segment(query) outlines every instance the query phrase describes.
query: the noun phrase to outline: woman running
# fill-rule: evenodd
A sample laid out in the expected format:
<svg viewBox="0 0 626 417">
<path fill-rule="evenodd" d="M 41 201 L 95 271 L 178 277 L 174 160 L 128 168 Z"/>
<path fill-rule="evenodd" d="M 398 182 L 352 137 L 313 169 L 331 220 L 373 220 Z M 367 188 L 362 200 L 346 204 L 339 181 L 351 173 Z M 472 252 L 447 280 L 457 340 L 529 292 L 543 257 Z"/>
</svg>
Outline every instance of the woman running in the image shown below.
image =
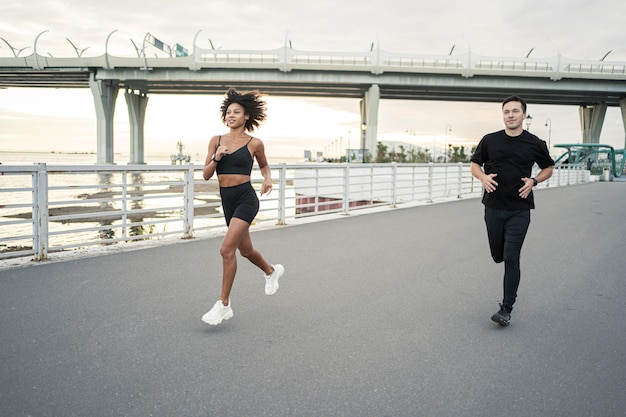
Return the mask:
<svg viewBox="0 0 626 417">
<path fill-rule="evenodd" d="M 279 280 L 285 271 L 281 264 L 270 265 L 252 245 L 249 228 L 259 209 L 259 201 L 251 182 L 251 173 L 255 157 L 264 180 L 261 187 L 261 196 L 272 191 L 271 171 L 265 155 L 263 142 L 249 134 L 266 119 L 266 103 L 262 100 L 258 91 L 242 93 L 231 87 L 227 92 L 220 108 L 222 120 L 229 129 L 227 134 L 212 137 L 208 147 L 208 152 L 203 171 L 203 178 L 208 181 L 216 172 L 220 189 L 223 210 L 228 228 L 220 249 L 223 262 L 222 288 L 220 298 L 209 312 L 202 317 L 203 321 L 211 325 L 217 325 L 233 316 L 230 295 L 237 269 L 236 250 L 264 272 L 266 296 L 275 294 L 279 287 Z"/>
</svg>

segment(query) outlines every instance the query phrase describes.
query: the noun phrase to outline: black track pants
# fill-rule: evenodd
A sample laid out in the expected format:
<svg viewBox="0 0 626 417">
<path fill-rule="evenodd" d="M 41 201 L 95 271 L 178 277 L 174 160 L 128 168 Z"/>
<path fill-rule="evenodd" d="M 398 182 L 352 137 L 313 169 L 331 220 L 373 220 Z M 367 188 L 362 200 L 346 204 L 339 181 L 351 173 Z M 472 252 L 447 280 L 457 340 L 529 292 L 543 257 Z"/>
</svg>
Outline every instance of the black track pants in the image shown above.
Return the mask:
<svg viewBox="0 0 626 417">
<path fill-rule="evenodd" d="M 530 222 L 530 210 L 502 210 L 485 207 L 485 221 L 487 230 L 490 249 L 493 260 L 497 263 L 505 262 L 505 269 L 503 283 L 504 296 L 502 304 L 507 307 L 511 308 L 515 302 L 520 281 L 520 258 L 521 250 Z"/>
</svg>

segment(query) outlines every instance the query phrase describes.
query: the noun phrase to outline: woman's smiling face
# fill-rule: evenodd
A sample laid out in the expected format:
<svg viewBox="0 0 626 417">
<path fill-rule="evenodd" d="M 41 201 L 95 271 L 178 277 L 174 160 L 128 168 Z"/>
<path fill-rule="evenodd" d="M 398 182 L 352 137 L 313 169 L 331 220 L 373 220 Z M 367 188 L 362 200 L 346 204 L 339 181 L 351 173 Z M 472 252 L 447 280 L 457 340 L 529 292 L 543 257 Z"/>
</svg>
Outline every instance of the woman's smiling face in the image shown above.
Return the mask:
<svg viewBox="0 0 626 417">
<path fill-rule="evenodd" d="M 230 128 L 236 128 L 244 125 L 248 119 L 248 117 L 245 113 L 243 106 L 237 103 L 231 103 L 228 108 L 225 115 L 225 119 L 226 125 Z"/>
</svg>

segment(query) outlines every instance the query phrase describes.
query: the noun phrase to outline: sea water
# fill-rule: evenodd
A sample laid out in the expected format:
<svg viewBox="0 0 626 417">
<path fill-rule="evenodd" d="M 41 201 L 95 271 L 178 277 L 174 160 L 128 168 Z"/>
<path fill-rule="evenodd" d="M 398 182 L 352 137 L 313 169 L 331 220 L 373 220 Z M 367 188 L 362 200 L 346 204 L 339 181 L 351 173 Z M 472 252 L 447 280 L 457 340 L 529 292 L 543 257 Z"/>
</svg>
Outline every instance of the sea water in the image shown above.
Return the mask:
<svg viewBox="0 0 626 417">
<path fill-rule="evenodd" d="M 91 186 L 98 184 L 106 185 L 106 181 L 113 183 L 120 183 L 119 179 L 115 178 L 103 179 L 100 173 L 75 175 L 71 174 L 56 174 L 48 176 L 49 196 L 49 201 L 73 201 L 80 199 L 82 195 L 102 191 L 96 188 L 76 188 Z M 31 166 L 38 163 L 45 163 L 49 166 L 88 165 L 95 165 L 97 157 L 94 153 L 58 153 L 36 152 L 0 152 L 0 164 L 7 166 Z M 23 204 L 23 207 L 6 208 L 0 211 L 0 220 L 5 221 L 11 221 L 16 219 L 8 216 L 24 215 L 31 212 L 32 196 L 32 175 L 0 175 L 0 188 L 7 189 L 25 188 L 29 190 L 25 191 L 6 192 L 0 193 L 0 207 L 7 205 Z M 1 225 L 0 232 L 3 238 L 9 238 L 32 235 L 32 222 L 25 222 L 19 224 Z M 146 173 L 140 174 L 145 182 L 181 182 L 183 175 L 181 171 Z M 75 234 L 63 234 L 63 244 L 79 243 L 93 239 L 94 231 Z M 74 224 L 59 222 L 49 222 L 49 232 L 53 234 L 57 230 L 65 233 L 74 228 L 85 227 L 85 224 Z M 153 155 L 145 157 L 147 165 L 171 165 L 170 155 Z M 30 247 L 33 243 L 27 238 L 16 241 L 12 240 L 9 244 L 0 245 L 0 251 L 7 250 L 7 246 L 20 247 Z M 205 223 L 216 224 L 223 226 L 223 219 L 199 219 L 198 227 Z M 200 168 L 204 163 L 204 157 L 196 155 L 189 162 Z M 129 159 L 127 155 L 115 154 L 115 161 L 125 161 Z M 157 204 L 148 199 L 142 202 L 142 208 L 149 208 L 150 203 Z M 277 163 L 298 162 L 294 159 L 283 159 Z M 169 205 L 161 198 L 158 203 L 162 206 Z M 55 186 L 63 186 L 60 190 L 49 189 Z M 171 207 L 177 205 L 178 201 L 172 201 Z M 176 219 L 180 218 L 179 213 L 173 213 Z M 275 205 L 275 201 L 266 204 Z M 126 165 L 124 162 L 115 165 Z"/>
</svg>

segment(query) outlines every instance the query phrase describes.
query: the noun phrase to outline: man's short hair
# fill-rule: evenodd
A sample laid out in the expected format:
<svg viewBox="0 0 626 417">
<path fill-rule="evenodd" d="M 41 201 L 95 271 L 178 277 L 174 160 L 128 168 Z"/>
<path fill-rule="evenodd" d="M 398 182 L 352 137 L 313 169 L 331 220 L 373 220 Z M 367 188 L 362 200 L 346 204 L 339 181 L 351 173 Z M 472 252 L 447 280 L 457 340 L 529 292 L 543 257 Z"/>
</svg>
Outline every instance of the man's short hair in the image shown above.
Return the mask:
<svg viewBox="0 0 626 417">
<path fill-rule="evenodd" d="M 508 97 L 502 102 L 502 106 L 503 108 L 505 104 L 509 102 L 520 102 L 522 107 L 523 112 L 524 114 L 526 113 L 527 105 L 524 99 L 516 95 L 513 95 Z"/>
</svg>

